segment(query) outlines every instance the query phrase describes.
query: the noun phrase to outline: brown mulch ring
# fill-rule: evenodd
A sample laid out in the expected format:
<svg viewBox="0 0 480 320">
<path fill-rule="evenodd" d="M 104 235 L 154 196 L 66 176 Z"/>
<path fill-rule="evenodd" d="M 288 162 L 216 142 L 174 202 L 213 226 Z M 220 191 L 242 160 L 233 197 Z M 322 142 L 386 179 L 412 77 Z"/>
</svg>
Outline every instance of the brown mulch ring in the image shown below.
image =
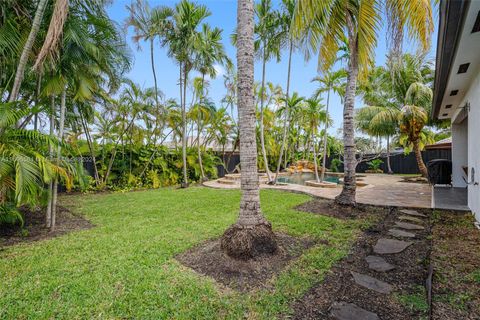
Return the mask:
<svg viewBox="0 0 480 320">
<path fill-rule="evenodd" d="M 480 319 L 480 231 L 473 225 L 474 219 L 469 213 L 459 213 L 445 211 L 438 214 L 432 231 L 434 247 L 431 258 L 434 269 L 434 274 L 432 288 L 433 296 L 432 319 L 446 320 L 455 319 Z"/>
<path fill-rule="evenodd" d="M 378 223 L 367 229 L 358 239 L 351 249 L 349 255 L 332 268 L 329 275 L 319 284 L 311 289 L 299 300 L 292 305 L 294 319 L 331 319 L 331 306 L 336 302 L 347 302 L 374 313 L 382 320 L 401 320 L 422 319 L 428 315 L 428 307 L 424 285 L 428 274 L 429 258 L 431 247 L 429 224 L 428 217 L 424 223 L 425 230 L 415 232 L 417 236 L 413 239 L 400 239 L 415 242 L 402 252 L 395 254 L 377 254 L 373 252 L 373 248 L 379 238 L 394 238 L 388 235 L 388 231 L 398 219 L 399 214 L 398 209 L 392 208 L 387 216 Z M 393 292 L 386 294 L 376 292 L 358 285 L 354 282 L 351 271 L 370 276 L 387 283 L 393 286 Z M 379 256 L 383 258 L 389 263 L 395 266 L 393 270 L 386 272 L 377 272 L 369 269 L 365 257 L 370 255 Z M 431 211 L 422 211 L 429 216 Z"/>
<path fill-rule="evenodd" d="M 369 215 L 376 213 L 383 213 L 385 210 L 385 208 L 365 205 L 359 204 L 355 207 L 349 207 L 341 206 L 336 204 L 331 200 L 324 199 L 318 198 L 314 199 L 299 205 L 295 207 L 295 210 L 316 214 L 324 215 L 329 216 L 340 219 L 354 219 L 365 217 Z"/>
<path fill-rule="evenodd" d="M 51 232 L 45 227 L 45 215 L 44 210 L 30 210 L 26 208 L 20 208 L 25 222 L 23 230 L 18 226 L 8 227 L 10 226 L 4 226 L 0 227 L 0 246 L 8 246 L 20 243 L 36 241 L 52 238 L 61 235 L 77 230 L 88 229 L 94 225 L 89 221 L 82 217 L 74 214 L 66 208 L 61 206 L 57 206 L 56 226 L 55 231 Z"/>
<path fill-rule="evenodd" d="M 276 233 L 277 241 L 279 248 L 274 255 L 265 255 L 246 261 L 234 259 L 225 254 L 220 247 L 220 239 L 211 240 L 201 244 L 183 253 L 179 254 L 176 258 L 179 262 L 201 274 L 211 277 L 221 284 L 236 290 L 244 292 L 262 288 L 268 288 L 272 285 L 269 281 L 273 276 L 281 272 L 287 265 L 291 261 L 298 257 L 306 250 L 314 246 L 316 242 L 308 238 L 297 238 L 281 233 Z"/>
</svg>

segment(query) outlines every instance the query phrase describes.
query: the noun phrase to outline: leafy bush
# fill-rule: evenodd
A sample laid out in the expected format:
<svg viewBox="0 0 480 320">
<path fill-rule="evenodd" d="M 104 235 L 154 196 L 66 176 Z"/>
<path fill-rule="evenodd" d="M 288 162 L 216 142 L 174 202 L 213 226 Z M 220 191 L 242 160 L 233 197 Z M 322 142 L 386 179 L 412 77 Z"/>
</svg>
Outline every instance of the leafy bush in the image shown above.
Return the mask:
<svg viewBox="0 0 480 320">
<path fill-rule="evenodd" d="M 369 167 L 369 169 L 376 172 L 380 170 L 381 170 L 380 167 L 383 163 L 383 160 L 379 159 L 374 159 L 367 163 Z"/>
<path fill-rule="evenodd" d="M 337 158 L 333 158 L 335 159 L 332 159 L 330 166 L 330 170 L 333 172 L 337 172 L 339 171 L 339 167 L 342 163 L 343 162 L 339 159 Z"/>
<path fill-rule="evenodd" d="M 23 218 L 20 212 L 14 205 L 8 204 L 3 204 L 1 205 L 0 206 L 0 225 L 19 225 L 23 228 L 24 222 Z"/>
</svg>

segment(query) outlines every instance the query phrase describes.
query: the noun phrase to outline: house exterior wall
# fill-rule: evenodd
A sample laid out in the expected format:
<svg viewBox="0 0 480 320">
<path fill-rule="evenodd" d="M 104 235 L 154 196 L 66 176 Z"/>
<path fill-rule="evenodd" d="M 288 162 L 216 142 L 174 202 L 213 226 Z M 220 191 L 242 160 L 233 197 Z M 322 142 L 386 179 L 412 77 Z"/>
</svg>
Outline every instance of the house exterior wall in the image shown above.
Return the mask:
<svg viewBox="0 0 480 320">
<path fill-rule="evenodd" d="M 466 177 L 464 171 L 462 167 L 468 166 L 468 120 L 466 119 L 459 124 L 452 123 L 452 183 L 454 187 L 466 187 L 467 185 L 464 179 Z"/>
<path fill-rule="evenodd" d="M 468 188 L 468 204 L 478 221 L 480 221 L 480 72 L 477 71 L 475 79 L 471 84 L 460 106 L 464 107 L 467 103 L 471 105 L 468 111 L 468 161 L 468 169 L 469 173 L 468 178 L 469 183 Z M 472 174 L 472 169 L 474 170 L 474 174 Z"/>
</svg>

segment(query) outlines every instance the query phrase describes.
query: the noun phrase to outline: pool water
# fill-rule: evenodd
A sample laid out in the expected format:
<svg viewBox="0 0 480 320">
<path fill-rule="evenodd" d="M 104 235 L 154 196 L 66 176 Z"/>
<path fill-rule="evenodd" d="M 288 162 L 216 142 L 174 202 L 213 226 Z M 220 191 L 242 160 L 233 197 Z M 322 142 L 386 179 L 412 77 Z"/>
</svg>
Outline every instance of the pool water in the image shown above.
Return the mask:
<svg viewBox="0 0 480 320">
<path fill-rule="evenodd" d="M 282 176 L 278 177 L 278 181 L 284 183 L 288 183 L 301 185 L 305 185 L 305 181 L 312 180 L 316 180 L 315 175 L 314 173 L 296 173 L 286 176 Z M 325 175 L 325 179 L 324 180 L 328 182 L 337 183 L 338 185 L 339 179 L 339 178 L 335 176 L 331 176 Z"/>
</svg>

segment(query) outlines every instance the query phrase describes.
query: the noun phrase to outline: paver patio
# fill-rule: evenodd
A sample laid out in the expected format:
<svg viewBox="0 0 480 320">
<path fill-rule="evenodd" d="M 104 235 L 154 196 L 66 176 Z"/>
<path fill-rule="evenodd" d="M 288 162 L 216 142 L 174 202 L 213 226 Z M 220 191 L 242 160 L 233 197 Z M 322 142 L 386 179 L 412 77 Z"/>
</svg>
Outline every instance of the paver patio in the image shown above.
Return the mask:
<svg viewBox="0 0 480 320">
<path fill-rule="evenodd" d="M 363 204 L 419 208 L 431 208 L 432 204 L 431 190 L 431 186 L 425 183 L 405 182 L 401 176 L 381 174 L 367 174 L 361 179 L 369 185 L 357 188 L 357 202 Z M 329 199 L 334 199 L 341 191 L 342 186 L 340 185 L 335 188 L 322 188 L 291 184 L 285 185 L 274 185 L 260 184 L 261 188 L 265 188 L 283 190 L 303 193 L 318 197 Z M 217 180 L 203 182 L 204 186 L 215 188 L 228 189 L 232 189 L 239 188 L 240 184 L 224 184 L 217 182 Z"/>
</svg>

